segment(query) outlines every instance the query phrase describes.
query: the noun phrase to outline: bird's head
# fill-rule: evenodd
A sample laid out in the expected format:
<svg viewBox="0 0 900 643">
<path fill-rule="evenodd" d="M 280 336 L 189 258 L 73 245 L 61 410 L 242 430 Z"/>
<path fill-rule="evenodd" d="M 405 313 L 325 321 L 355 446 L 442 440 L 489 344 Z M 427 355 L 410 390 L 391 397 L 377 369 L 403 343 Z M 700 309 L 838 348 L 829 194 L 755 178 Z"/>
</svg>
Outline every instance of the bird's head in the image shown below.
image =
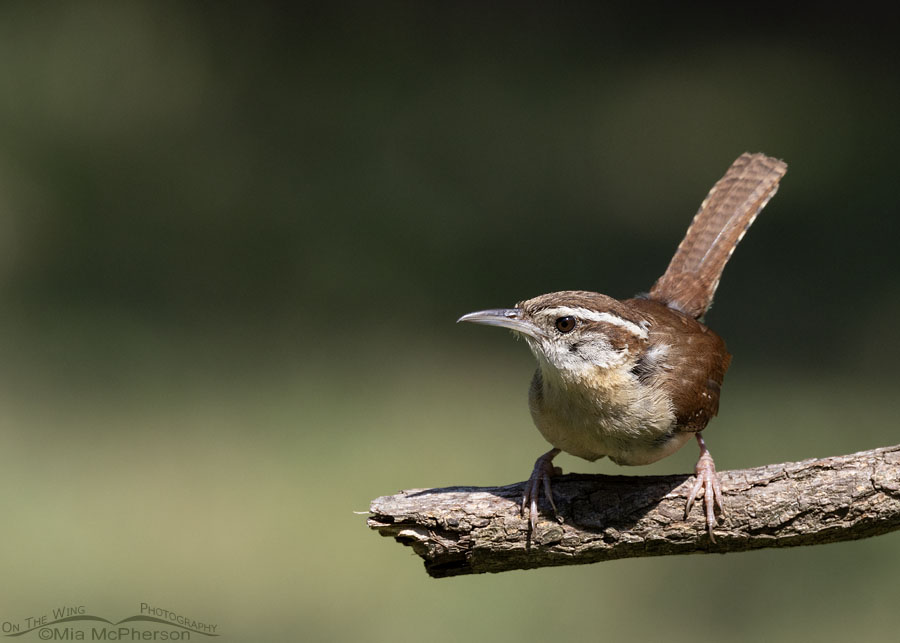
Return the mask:
<svg viewBox="0 0 900 643">
<path fill-rule="evenodd" d="M 633 360 L 648 339 L 648 329 L 645 321 L 630 313 L 626 306 L 614 299 L 597 293 L 581 291 L 563 291 L 543 295 L 518 303 L 514 308 L 485 310 L 467 314 L 457 320 L 507 328 L 524 337 L 544 370 L 549 366 L 561 373 L 577 374 L 586 371 L 620 366 Z"/>
</svg>

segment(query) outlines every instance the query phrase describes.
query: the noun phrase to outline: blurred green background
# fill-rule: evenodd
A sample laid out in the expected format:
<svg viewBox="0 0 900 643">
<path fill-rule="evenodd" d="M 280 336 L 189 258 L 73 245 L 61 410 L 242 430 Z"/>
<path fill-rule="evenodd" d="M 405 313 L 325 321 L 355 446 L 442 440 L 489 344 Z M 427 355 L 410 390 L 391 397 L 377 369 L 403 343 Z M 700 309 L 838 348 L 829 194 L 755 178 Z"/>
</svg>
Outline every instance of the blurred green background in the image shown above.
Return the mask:
<svg viewBox="0 0 900 643">
<path fill-rule="evenodd" d="M 434 581 L 411 552 L 365 529 L 368 501 L 406 487 L 520 482 L 547 446 L 531 423 L 524 400 L 534 361 L 523 344 L 496 330 L 453 325 L 459 315 L 561 289 L 584 288 L 624 298 L 649 287 L 664 268 L 706 191 L 742 151 L 761 151 L 789 161 L 789 175 L 730 263 L 709 320 L 735 355 L 719 415 L 705 435 L 721 470 L 838 454 L 897 443 L 900 288 L 898 167 L 900 91 L 894 24 L 835 13 L 703 14 L 680 7 L 444 4 L 241 5 L 213 3 L 83 2 L 0 4 L 0 610 L 0 621 L 18 621 L 68 603 L 116 620 L 147 602 L 217 625 L 228 641 L 457 640 L 465 632 L 486 640 L 883 640 L 897 636 L 898 535 L 854 543 L 737 555 L 650 559 Z M 637 474 L 692 471 L 694 447 L 650 467 L 627 470 L 560 456 L 564 470 Z"/>
</svg>

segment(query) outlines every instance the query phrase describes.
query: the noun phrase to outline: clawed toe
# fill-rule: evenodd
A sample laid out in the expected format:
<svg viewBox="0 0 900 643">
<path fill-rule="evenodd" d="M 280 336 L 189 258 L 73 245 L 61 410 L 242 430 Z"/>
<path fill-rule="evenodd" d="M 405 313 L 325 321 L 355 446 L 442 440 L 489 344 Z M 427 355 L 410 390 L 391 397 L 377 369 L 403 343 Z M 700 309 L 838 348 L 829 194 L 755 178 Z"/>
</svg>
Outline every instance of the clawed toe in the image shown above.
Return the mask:
<svg viewBox="0 0 900 643">
<path fill-rule="evenodd" d="M 529 512 L 529 525 L 532 532 L 536 530 L 538 515 L 538 501 L 542 486 L 545 495 L 553 510 L 554 516 L 558 518 L 558 511 L 553 498 L 550 478 L 560 472 L 552 463 L 553 458 L 559 453 L 560 449 L 552 449 L 538 458 L 535 463 L 531 476 L 526 483 L 521 505 L 520 515 L 524 515 L 527 506 Z"/>
<path fill-rule="evenodd" d="M 722 493 L 714 462 L 702 439 L 698 433 L 697 439 L 701 449 L 701 454 L 695 468 L 696 479 L 688 495 L 685 511 L 686 520 L 697 496 L 702 490 L 704 508 L 708 532 L 711 540 L 715 542 L 713 529 L 718 525 L 715 514 L 716 507 L 724 517 L 725 512 Z"/>
</svg>

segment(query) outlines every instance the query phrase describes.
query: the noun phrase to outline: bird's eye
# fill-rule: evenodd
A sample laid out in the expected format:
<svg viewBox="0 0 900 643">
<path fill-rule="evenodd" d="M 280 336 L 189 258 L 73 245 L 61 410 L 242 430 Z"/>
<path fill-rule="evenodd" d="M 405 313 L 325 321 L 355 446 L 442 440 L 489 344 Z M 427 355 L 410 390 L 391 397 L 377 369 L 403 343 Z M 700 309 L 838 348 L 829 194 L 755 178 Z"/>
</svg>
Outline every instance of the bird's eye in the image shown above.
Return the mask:
<svg viewBox="0 0 900 643">
<path fill-rule="evenodd" d="M 559 318 L 555 321 L 555 325 L 558 331 L 562 333 L 567 333 L 571 331 L 575 328 L 576 322 L 575 317 L 571 316 L 564 316 Z"/>
</svg>

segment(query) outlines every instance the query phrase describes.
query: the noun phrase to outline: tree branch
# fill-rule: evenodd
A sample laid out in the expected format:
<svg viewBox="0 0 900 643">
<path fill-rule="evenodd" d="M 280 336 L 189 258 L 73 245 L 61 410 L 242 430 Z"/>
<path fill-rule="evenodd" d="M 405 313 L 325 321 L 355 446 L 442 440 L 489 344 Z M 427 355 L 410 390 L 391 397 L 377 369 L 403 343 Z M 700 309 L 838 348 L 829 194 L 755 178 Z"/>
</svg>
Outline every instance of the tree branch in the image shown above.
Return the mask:
<svg viewBox="0 0 900 643">
<path fill-rule="evenodd" d="M 715 531 L 715 543 L 710 541 L 700 507 L 695 506 L 687 520 L 682 516 L 692 476 L 634 476 L 564 475 L 553 478 L 554 497 L 563 522 L 553 521 L 544 501 L 536 533 L 528 534 L 527 521 L 518 515 L 523 483 L 499 487 L 456 487 L 405 491 L 373 500 L 367 526 L 410 546 L 424 559 L 427 572 L 436 577 L 595 562 L 631 557 L 697 553 L 725 553 L 772 547 L 820 544 L 875 536 L 900 528 L 900 445 L 850 455 L 720 472 L 727 514 Z"/>
</svg>

